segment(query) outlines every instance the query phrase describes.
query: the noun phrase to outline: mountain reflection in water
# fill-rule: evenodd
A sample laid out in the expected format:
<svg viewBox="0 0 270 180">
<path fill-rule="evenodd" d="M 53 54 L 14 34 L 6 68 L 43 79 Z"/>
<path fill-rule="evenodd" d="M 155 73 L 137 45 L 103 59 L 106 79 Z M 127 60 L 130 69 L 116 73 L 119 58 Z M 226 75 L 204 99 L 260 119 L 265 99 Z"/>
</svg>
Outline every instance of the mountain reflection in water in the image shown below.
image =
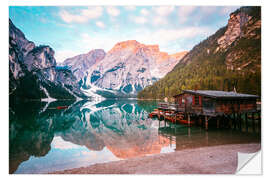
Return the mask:
<svg viewBox="0 0 270 180">
<path fill-rule="evenodd" d="M 151 110 L 156 106 L 156 102 L 149 102 L 145 105 L 143 102 L 141 106 L 134 100 L 123 101 L 109 100 L 98 103 L 90 101 L 71 102 L 73 101 L 55 102 L 48 104 L 41 102 L 31 102 L 12 105 L 9 110 L 10 114 L 10 126 L 9 130 L 10 138 L 10 154 L 9 158 L 10 164 L 10 173 L 37 173 L 53 171 L 68 168 L 78 167 L 95 163 L 128 158 L 149 154 L 160 153 L 162 147 L 169 145 L 169 140 L 165 138 L 162 139 L 158 137 L 156 122 L 147 118 L 148 114 L 144 106 L 152 106 Z M 88 155 L 93 156 L 94 152 L 99 152 L 99 158 L 92 160 L 84 156 Z M 54 107 L 66 105 L 70 107 L 67 109 L 59 110 Z M 87 158 L 89 162 L 80 163 Z M 70 154 L 66 158 L 65 154 Z M 74 162 L 70 162 L 73 158 Z"/>
<path fill-rule="evenodd" d="M 44 173 L 67 169 L 75 168 L 94 164 L 147 155 L 156 154 L 189 148 L 222 144 L 256 142 L 260 141 L 260 135 L 256 134 L 247 134 L 239 132 L 225 131 L 212 131 L 206 132 L 198 127 L 190 128 L 180 125 L 173 125 L 166 127 L 162 127 L 158 120 L 153 120 L 148 118 L 148 113 L 152 111 L 158 104 L 154 101 L 118 100 L 106 100 L 101 102 L 85 101 L 74 102 L 70 101 L 58 101 L 50 103 L 38 102 L 32 102 L 15 104 L 11 104 L 9 110 L 10 119 L 9 128 L 9 169 L 10 173 Z M 59 110 L 54 108 L 58 106 L 68 106 L 68 109 Z"/>
</svg>

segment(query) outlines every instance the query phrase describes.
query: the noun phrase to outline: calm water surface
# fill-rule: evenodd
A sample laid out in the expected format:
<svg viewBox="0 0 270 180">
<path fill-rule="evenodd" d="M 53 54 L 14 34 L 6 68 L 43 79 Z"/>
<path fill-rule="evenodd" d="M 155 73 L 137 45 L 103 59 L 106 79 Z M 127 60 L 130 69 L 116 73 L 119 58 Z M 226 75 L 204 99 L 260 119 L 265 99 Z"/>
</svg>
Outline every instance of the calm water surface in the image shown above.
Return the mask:
<svg viewBox="0 0 270 180">
<path fill-rule="evenodd" d="M 157 107 L 157 103 L 153 101 L 119 100 L 108 100 L 101 102 L 82 101 L 78 102 L 66 101 L 51 102 L 53 103 L 37 102 L 21 103 L 17 105 L 12 105 L 9 109 L 10 118 L 9 129 L 9 167 L 10 173 L 44 173 L 86 166 L 93 164 L 113 161 L 154 154 L 165 153 L 191 148 L 227 144 L 241 143 L 260 142 L 260 134 L 251 132 L 243 132 L 232 130 L 219 130 L 211 129 L 207 132 L 199 127 L 193 127 L 189 128 L 183 125 L 166 124 L 155 119 L 148 119 L 148 113 Z M 66 105 L 70 107 L 68 109 L 58 110 L 54 107 Z"/>
</svg>

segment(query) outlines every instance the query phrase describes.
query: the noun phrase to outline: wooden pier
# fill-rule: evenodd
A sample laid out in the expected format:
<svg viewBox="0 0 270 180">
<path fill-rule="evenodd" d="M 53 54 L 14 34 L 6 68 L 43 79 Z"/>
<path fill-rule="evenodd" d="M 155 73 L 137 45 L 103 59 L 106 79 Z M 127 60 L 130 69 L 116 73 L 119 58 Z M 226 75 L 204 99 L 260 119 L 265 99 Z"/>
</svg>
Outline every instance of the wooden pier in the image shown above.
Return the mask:
<svg viewBox="0 0 270 180">
<path fill-rule="evenodd" d="M 150 117 L 158 116 L 156 117 L 161 120 L 169 121 L 173 123 L 178 123 L 185 124 L 188 126 L 196 125 L 201 126 L 208 130 L 209 125 L 214 126 L 217 128 L 241 128 L 242 130 L 244 123 L 247 130 L 251 125 L 254 130 L 256 125 L 260 130 L 261 124 L 261 114 L 260 107 L 257 103 L 258 96 L 254 95 L 245 94 L 241 94 L 233 92 L 217 91 L 211 91 L 199 90 L 195 91 L 191 90 L 186 90 L 182 93 L 174 96 L 175 100 L 175 103 L 159 103 L 158 107 L 155 111 L 150 114 Z"/>
</svg>

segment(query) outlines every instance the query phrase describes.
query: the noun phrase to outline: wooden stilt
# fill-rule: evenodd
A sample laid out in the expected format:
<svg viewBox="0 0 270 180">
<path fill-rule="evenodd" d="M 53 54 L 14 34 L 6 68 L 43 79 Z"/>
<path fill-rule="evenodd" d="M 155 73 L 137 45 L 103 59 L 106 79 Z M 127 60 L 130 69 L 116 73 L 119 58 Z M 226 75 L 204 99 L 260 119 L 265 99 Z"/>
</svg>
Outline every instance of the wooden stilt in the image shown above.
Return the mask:
<svg viewBox="0 0 270 180">
<path fill-rule="evenodd" d="M 239 122 L 239 114 L 237 112 L 236 117 L 236 129 L 240 129 Z"/>
<path fill-rule="evenodd" d="M 258 115 L 258 128 L 260 132 L 261 130 L 261 114 L 259 110 Z"/>
<path fill-rule="evenodd" d="M 239 114 L 238 118 L 239 116 L 239 128 L 241 132 L 242 130 L 242 121 L 241 114 Z"/>
<path fill-rule="evenodd" d="M 206 138 L 206 143 L 208 146 L 209 140 L 208 135 L 208 131 L 205 132 L 205 138 L 206 136 L 205 140 Z"/>
<path fill-rule="evenodd" d="M 223 114 L 220 118 L 220 122 L 219 127 L 222 128 L 224 127 L 224 116 Z"/>
<path fill-rule="evenodd" d="M 188 126 L 190 126 L 190 115 L 188 113 Z"/>
<path fill-rule="evenodd" d="M 233 123 L 231 118 L 229 118 L 229 125 L 230 129 L 232 129 Z M 229 117 L 230 117 L 230 116 L 229 115 Z"/>
<path fill-rule="evenodd" d="M 205 116 L 205 130 L 208 131 L 208 118 L 209 117 Z"/>
<path fill-rule="evenodd" d="M 232 116 L 232 126 L 231 126 L 233 130 L 234 124 L 234 116 Z"/>
<path fill-rule="evenodd" d="M 236 128 L 236 115 L 237 114 L 233 113 L 233 124 L 235 130 Z"/>
<path fill-rule="evenodd" d="M 202 118 L 203 117 L 199 116 L 199 125 L 202 126 Z"/>
<path fill-rule="evenodd" d="M 253 132 L 255 132 L 255 122 L 254 113 L 252 111 L 252 124 Z"/>
<path fill-rule="evenodd" d="M 248 132 L 248 115 L 249 114 L 245 113 L 245 122 L 246 132 Z"/>
<path fill-rule="evenodd" d="M 217 117 L 217 127 L 219 130 L 220 124 L 220 117 Z"/>
<path fill-rule="evenodd" d="M 188 129 L 188 136 L 189 138 L 191 133 L 190 130 L 190 126 Z"/>
</svg>

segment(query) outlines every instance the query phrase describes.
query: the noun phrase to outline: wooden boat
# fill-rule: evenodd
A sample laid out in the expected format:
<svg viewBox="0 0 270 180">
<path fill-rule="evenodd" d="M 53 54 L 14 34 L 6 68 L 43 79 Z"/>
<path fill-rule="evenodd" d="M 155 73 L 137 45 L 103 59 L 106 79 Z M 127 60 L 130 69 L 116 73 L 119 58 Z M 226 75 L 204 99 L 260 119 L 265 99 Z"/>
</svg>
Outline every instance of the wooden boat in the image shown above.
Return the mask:
<svg viewBox="0 0 270 180">
<path fill-rule="evenodd" d="M 175 123 L 175 120 L 176 122 L 175 116 L 171 115 L 172 116 L 166 116 L 165 119 L 173 123 Z"/>
<path fill-rule="evenodd" d="M 181 124 L 187 124 L 188 126 L 188 120 L 183 120 L 185 119 L 177 121 Z M 195 121 L 190 121 L 190 125 L 194 125 L 195 123 Z"/>
<path fill-rule="evenodd" d="M 58 110 L 63 109 L 67 109 L 69 107 L 67 106 L 57 106 L 56 109 L 60 109 Z"/>
<path fill-rule="evenodd" d="M 155 110 L 148 115 L 149 118 L 153 118 L 158 116 L 158 110 L 157 109 L 153 109 Z"/>
</svg>

